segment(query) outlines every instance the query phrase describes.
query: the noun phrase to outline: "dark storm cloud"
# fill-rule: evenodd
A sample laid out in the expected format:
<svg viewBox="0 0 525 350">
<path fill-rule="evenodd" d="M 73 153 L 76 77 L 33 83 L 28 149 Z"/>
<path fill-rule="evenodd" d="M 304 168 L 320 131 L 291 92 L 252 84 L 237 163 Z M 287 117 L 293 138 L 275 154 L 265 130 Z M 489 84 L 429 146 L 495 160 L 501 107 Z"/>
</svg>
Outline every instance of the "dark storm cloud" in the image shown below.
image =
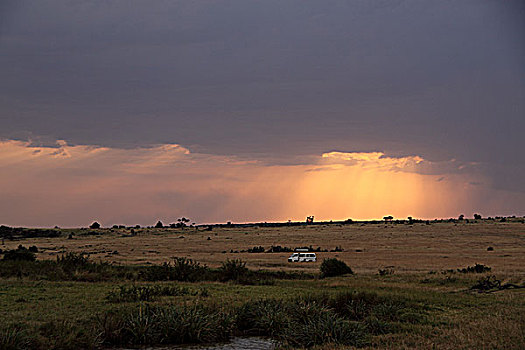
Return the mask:
<svg viewBox="0 0 525 350">
<path fill-rule="evenodd" d="M 0 8 L 0 137 L 52 144 L 58 138 L 73 144 L 94 144 L 118 147 L 133 147 L 173 142 L 200 152 L 247 156 L 277 163 L 296 162 L 300 157 L 330 151 L 382 151 L 392 155 L 419 155 L 435 162 L 457 159 L 461 162 L 477 162 L 492 179 L 495 187 L 514 190 L 525 189 L 525 138 L 525 4 L 520 1 L 218 1 L 5 1 Z"/>
</svg>

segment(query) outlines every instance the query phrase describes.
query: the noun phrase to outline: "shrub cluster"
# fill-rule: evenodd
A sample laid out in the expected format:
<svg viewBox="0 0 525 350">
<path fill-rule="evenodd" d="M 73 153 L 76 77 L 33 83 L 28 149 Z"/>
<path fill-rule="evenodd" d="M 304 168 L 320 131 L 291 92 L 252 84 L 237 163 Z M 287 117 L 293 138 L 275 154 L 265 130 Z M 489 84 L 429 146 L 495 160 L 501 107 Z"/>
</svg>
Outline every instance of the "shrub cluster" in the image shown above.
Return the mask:
<svg viewBox="0 0 525 350">
<path fill-rule="evenodd" d="M 60 230 L 52 229 L 34 229 L 28 228 L 10 227 L 2 225 L 0 227 L 0 237 L 8 239 L 32 238 L 47 237 L 53 238 L 55 237 L 59 237 L 61 234 Z"/>
<path fill-rule="evenodd" d="M 30 249 L 28 249 L 21 245 L 20 245 L 16 248 L 18 249 L 10 250 L 6 250 L 4 253 L 3 261 L 35 261 L 37 256 L 33 253 L 36 247 L 30 247 Z"/>
<path fill-rule="evenodd" d="M 208 266 L 202 266 L 194 260 L 182 257 L 175 257 L 172 262 L 165 263 L 159 266 L 153 266 L 141 270 L 139 274 L 139 278 L 148 281 L 181 281 L 192 282 L 205 280 L 209 272 Z"/>
<path fill-rule="evenodd" d="M 458 269 L 457 270 L 458 272 L 463 273 L 482 273 L 491 271 L 491 267 L 486 266 L 482 264 L 477 264 L 476 262 L 475 266 L 467 266 L 466 268 Z"/>
<path fill-rule="evenodd" d="M 277 246 L 273 246 L 273 245 L 265 252 L 272 253 L 277 253 L 288 252 L 292 252 L 295 250 L 289 247 L 284 246 L 284 247 L 279 245 Z"/>
<path fill-rule="evenodd" d="M 4 255 L 4 259 L 0 261 L 0 278 L 15 277 L 26 277 L 38 279 L 55 280 L 98 281 L 114 279 L 129 279 L 133 278 L 133 271 L 134 267 L 114 266 L 108 263 L 91 261 L 87 256 L 75 253 L 68 253 L 57 257 L 56 261 L 47 260 L 43 261 L 37 261 L 33 260 L 34 254 L 27 249 L 18 249 L 14 256 Z M 20 259 L 20 255 L 26 257 L 25 259 Z"/>
<path fill-rule="evenodd" d="M 275 246 L 272 246 L 266 250 L 261 246 L 255 246 L 249 249 L 245 252 L 251 253 L 273 253 L 294 252 L 300 249 L 310 252 L 328 252 L 328 250 L 320 247 L 306 246 L 293 248 L 279 245 Z M 330 252 L 341 252 L 344 250 L 340 246 L 336 246 L 335 248 L 330 250 Z M 231 250 L 231 252 L 239 252 L 235 251 Z M 244 252 L 242 249 L 241 252 Z"/>
<path fill-rule="evenodd" d="M 250 248 L 246 251 L 249 253 L 263 253 L 265 251 L 264 247 L 260 246 L 256 246 L 252 248 Z"/>
<path fill-rule="evenodd" d="M 525 288 L 525 283 L 521 285 L 510 283 L 501 283 L 503 282 L 495 277 L 497 276 L 487 276 L 480 279 L 469 289 L 473 290 L 477 290 L 479 292 L 487 292 L 500 290 L 511 289 L 520 289 Z"/>
<path fill-rule="evenodd" d="M 219 269 L 213 269 L 187 258 L 175 258 L 170 262 L 161 265 L 145 266 L 125 266 L 113 265 L 109 263 L 92 261 L 87 255 L 75 253 L 68 253 L 57 257 L 56 261 L 47 260 L 39 261 L 31 261 L 19 257 L 34 257 L 33 253 L 26 248 L 22 248 L 6 255 L 4 259 L 0 260 L 0 278 L 21 277 L 58 281 L 63 280 L 83 281 L 90 282 L 115 280 L 148 281 L 152 282 L 159 281 L 181 281 L 186 282 L 209 281 L 229 281 L 242 284 L 261 285 L 273 284 L 273 279 L 305 279 L 314 278 L 316 275 L 300 272 L 250 270 L 246 267 L 246 263 L 240 260 L 227 260 Z"/>
</svg>

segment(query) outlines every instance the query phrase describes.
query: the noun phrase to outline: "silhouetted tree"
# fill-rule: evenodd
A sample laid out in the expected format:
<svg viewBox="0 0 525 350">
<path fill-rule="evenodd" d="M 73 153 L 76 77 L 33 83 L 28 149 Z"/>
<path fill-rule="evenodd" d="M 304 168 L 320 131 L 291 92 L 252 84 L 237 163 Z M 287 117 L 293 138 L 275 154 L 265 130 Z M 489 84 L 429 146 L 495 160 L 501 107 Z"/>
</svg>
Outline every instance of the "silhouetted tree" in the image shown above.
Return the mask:
<svg viewBox="0 0 525 350">
<path fill-rule="evenodd" d="M 164 227 L 162 222 L 160 220 L 156 223 L 155 228 L 162 228 Z"/>
<path fill-rule="evenodd" d="M 474 219 L 479 220 L 483 219 L 481 218 L 483 217 L 479 214 L 474 214 Z"/>
<path fill-rule="evenodd" d="M 458 220 L 464 220 L 464 216 L 462 213 L 460 216 L 459 214 Z"/>
<path fill-rule="evenodd" d="M 98 229 L 102 226 L 97 222 L 96 221 L 92 223 L 89 227 L 91 229 Z"/>
<path fill-rule="evenodd" d="M 190 222 L 190 219 L 188 219 L 184 217 L 177 219 L 178 223 L 177 222 L 177 227 L 179 227 L 183 229 L 185 227 L 186 227 L 188 222 Z"/>
<path fill-rule="evenodd" d="M 384 219 L 382 220 L 387 221 L 391 221 L 393 220 L 393 216 L 386 216 L 382 218 Z"/>
</svg>

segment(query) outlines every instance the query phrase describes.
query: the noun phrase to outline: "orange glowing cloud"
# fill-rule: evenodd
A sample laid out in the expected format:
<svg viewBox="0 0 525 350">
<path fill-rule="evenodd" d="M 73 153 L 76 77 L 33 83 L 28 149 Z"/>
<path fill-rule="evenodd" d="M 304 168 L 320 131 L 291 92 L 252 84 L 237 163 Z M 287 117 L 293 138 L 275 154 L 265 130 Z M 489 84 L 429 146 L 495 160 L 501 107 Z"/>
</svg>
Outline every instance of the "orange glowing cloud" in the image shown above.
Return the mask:
<svg viewBox="0 0 525 350">
<path fill-rule="evenodd" d="M 418 156 L 396 157 L 388 157 L 382 152 L 330 152 L 322 154 L 322 158 L 335 163 L 342 162 L 348 164 L 357 165 L 363 168 L 377 168 L 393 170 L 405 170 L 403 171 L 413 170 L 415 166 L 423 162 L 423 158 Z"/>
<path fill-rule="evenodd" d="M 34 146 L 26 142 L 8 140 L 0 142 L 0 191 L 2 199 L 0 203 L 0 224 L 38 226 L 72 226 L 85 225 L 96 219 L 107 225 L 116 223 L 137 224 L 150 224 L 159 219 L 169 222 L 181 216 L 188 216 L 198 222 L 302 220 L 308 215 L 315 215 L 317 219 L 364 219 L 379 218 L 385 215 L 422 217 L 427 218 L 452 216 L 478 209 L 477 202 L 482 199 L 486 205 L 499 204 L 507 200 L 506 194 L 491 192 L 485 178 L 477 172 L 450 171 L 464 165 L 454 163 L 434 164 L 418 156 L 390 157 L 381 152 L 332 152 L 323 154 L 307 164 L 293 165 L 273 165 L 255 160 L 190 152 L 182 146 L 170 144 L 146 148 L 124 149 L 79 145 L 73 146 L 60 140 L 55 147 Z"/>
</svg>

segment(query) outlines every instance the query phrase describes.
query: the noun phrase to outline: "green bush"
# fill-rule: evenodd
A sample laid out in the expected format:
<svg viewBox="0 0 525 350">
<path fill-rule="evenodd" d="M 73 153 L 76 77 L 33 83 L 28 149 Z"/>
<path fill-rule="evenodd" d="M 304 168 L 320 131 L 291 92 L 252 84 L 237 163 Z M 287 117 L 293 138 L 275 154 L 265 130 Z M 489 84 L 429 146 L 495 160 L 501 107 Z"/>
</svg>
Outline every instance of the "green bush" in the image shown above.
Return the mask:
<svg viewBox="0 0 525 350">
<path fill-rule="evenodd" d="M 245 279 L 249 271 L 246 267 L 246 263 L 239 259 L 229 260 L 229 259 L 223 262 L 219 270 L 220 276 L 221 281 L 240 281 L 241 279 Z"/>
<path fill-rule="evenodd" d="M 320 267 L 321 278 L 338 276 L 346 274 L 353 274 L 352 269 L 344 262 L 335 258 L 331 258 L 327 259 L 324 259 Z"/>
<path fill-rule="evenodd" d="M 89 260 L 89 257 L 83 254 L 80 254 L 72 252 L 68 252 L 68 253 L 57 256 L 57 263 L 62 266 L 70 268 L 75 268 L 84 267 L 91 263 Z"/>
<path fill-rule="evenodd" d="M 210 272 L 209 268 L 206 266 L 202 266 L 194 260 L 183 257 L 175 257 L 172 262 L 165 263 L 159 266 L 151 266 L 140 271 L 139 278 L 148 281 L 165 281 L 167 280 L 192 282 L 205 280 L 209 278 Z"/>
</svg>

